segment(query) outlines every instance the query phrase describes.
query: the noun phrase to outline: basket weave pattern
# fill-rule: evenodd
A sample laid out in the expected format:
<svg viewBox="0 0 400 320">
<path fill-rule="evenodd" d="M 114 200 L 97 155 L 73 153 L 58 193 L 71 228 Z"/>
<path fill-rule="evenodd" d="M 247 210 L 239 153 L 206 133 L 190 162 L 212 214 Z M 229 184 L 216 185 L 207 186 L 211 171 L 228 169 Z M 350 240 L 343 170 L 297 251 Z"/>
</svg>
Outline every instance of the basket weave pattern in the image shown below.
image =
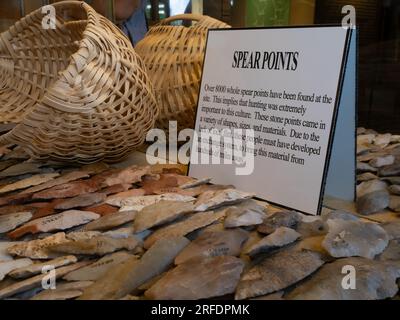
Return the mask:
<svg viewBox="0 0 400 320">
<path fill-rule="evenodd" d="M 156 124 L 157 127 L 168 131 L 169 121 L 178 121 L 178 130 L 194 127 L 196 109 L 204 55 L 206 42 L 207 30 L 211 28 L 227 28 L 231 26 L 210 17 L 191 14 L 184 14 L 175 16 L 164 20 L 150 29 L 145 38 L 137 44 L 135 50 L 143 59 L 148 69 L 148 73 L 155 88 L 158 104 L 160 108 L 160 114 Z M 169 25 L 169 23 L 178 20 L 190 20 L 197 22 L 190 27 Z"/>
<path fill-rule="evenodd" d="M 0 138 L 0 144 L 16 143 L 21 146 L 34 158 L 45 159 L 50 158 L 60 160 L 87 163 L 103 160 L 111 162 L 118 161 L 135 148 L 143 143 L 146 134 L 154 125 L 158 112 L 154 91 L 142 60 L 135 52 L 129 41 L 122 32 L 109 21 L 95 12 L 88 4 L 76 1 L 66 1 L 54 5 L 57 15 L 56 29 L 42 29 L 43 13 L 38 10 L 23 18 L 8 30 L 0 35 L 0 121 L 19 123 L 12 131 Z"/>
</svg>

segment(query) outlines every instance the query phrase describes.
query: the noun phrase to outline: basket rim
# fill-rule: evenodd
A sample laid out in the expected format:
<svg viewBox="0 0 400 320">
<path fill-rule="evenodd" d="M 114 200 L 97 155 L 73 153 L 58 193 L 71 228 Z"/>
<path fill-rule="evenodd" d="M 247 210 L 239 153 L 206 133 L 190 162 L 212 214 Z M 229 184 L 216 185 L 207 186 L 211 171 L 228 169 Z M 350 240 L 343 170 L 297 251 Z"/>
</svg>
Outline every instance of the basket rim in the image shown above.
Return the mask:
<svg viewBox="0 0 400 320">
<path fill-rule="evenodd" d="M 188 13 L 184 13 L 186 14 L 180 14 L 169 17 L 164 19 L 160 21 L 156 24 L 150 27 L 150 30 L 156 28 L 181 28 L 188 29 L 199 28 L 204 27 L 202 23 L 213 22 L 217 22 L 225 24 L 228 26 L 230 26 L 224 22 L 207 15 Z M 180 21 L 183 20 L 181 21 L 190 20 L 197 22 L 194 24 L 189 26 L 181 25 L 174 25 L 168 24 L 171 22 L 176 21 Z"/>
</svg>

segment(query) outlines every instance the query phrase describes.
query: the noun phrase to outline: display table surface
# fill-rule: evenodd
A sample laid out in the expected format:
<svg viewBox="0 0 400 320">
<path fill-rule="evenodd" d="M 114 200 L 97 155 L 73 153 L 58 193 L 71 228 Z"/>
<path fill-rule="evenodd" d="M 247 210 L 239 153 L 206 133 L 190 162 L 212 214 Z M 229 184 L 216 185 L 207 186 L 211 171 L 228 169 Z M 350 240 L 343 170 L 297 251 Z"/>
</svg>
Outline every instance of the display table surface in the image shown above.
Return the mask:
<svg viewBox="0 0 400 320">
<path fill-rule="evenodd" d="M 254 198 L 254 194 L 228 186 L 215 184 L 207 179 L 199 180 L 186 176 L 187 166 L 179 164 L 155 164 L 142 150 L 133 153 L 122 162 L 111 166 L 101 163 L 85 166 L 52 161 L 34 162 L 20 149 L 0 148 L 0 299 L 45 300 L 51 299 L 116 300 L 152 299 L 157 300 L 188 299 L 192 300 L 213 298 L 278 300 L 283 299 L 380 299 L 395 298 L 399 289 L 396 282 L 400 275 L 400 220 L 397 213 L 388 209 L 398 210 L 395 182 L 400 181 L 400 177 L 389 177 L 392 184 L 386 183 L 387 175 L 400 173 L 397 163 L 378 169 L 366 163 L 377 165 L 394 160 L 375 147 L 367 146 L 375 151 L 359 155 L 360 169 L 375 172 L 357 176 L 359 200 L 355 203 L 329 198 L 325 199 L 321 216 L 309 216 L 272 205 Z M 53 291 L 43 287 L 43 268 L 49 265 L 55 267 L 57 288 Z M 344 268 L 353 267 L 357 275 L 357 289 L 348 290 L 342 286 Z M 360 209 L 375 211 L 362 215 L 356 212 Z M 388 151 L 393 152 L 397 145 L 394 139 Z M 378 143 L 381 136 L 373 135 Z"/>
</svg>

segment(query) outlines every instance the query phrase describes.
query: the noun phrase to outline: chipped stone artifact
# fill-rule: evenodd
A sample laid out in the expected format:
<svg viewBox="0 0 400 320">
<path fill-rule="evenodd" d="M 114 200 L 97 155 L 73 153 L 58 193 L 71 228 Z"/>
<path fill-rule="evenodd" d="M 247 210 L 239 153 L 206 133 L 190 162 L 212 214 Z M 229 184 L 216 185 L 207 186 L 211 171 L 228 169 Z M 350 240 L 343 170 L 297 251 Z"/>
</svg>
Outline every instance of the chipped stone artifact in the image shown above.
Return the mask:
<svg viewBox="0 0 400 320">
<path fill-rule="evenodd" d="M 182 221 L 167 226 L 157 230 L 153 233 L 145 240 L 144 245 L 146 249 L 150 248 L 156 241 L 167 238 L 172 237 L 184 236 L 193 231 L 211 224 L 216 221 L 223 217 L 226 214 L 222 211 L 208 211 L 194 214 L 186 219 Z"/>
<path fill-rule="evenodd" d="M 238 285 L 235 296 L 236 299 L 242 299 L 251 298 L 264 295 L 282 290 L 302 280 L 314 272 L 324 264 L 324 262 L 318 253 L 309 251 L 296 251 L 284 250 L 266 258 L 261 262 L 248 270 L 244 272 Z"/>
<path fill-rule="evenodd" d="M 133 221 L 137 215 L 137 211 L 127 211 L 123 212 L 119 212 L 107 215 L 104 216 L 85 225 L 83 230 L 88 231 L 103 231 L 111 229 Z"/>
<path fill-rule="evenodd" d="M 41 174 L 30 177 L 4 186 L 0 187 L 0 194 L 18 190 L 37 185 L 47 182 L 59 176 L 59 174 L 57 173 L 49 173 L 45 174 Z"/>
<path fill-rule="evenodd" d="M 9 273 L 9 276 L 16 279 L 21 279 L 26 278 L 42 273 L 43 267 L 47 266 L 51 266 L 55 268 L 57 268 L 76 263 L 78 261 L 76 257 L 74 256 L 65 256 L 63 257 L 57 258 L 46 262 L 40 263 L 31 264 L 29 265 L 20 267 L 16 269 Z"/>
<path fill-rule="evenodd" d="M 221 256 L 217 257 L 203 259 L 199 261 L 195 260 L 188 261 L 179 265 L 170 271 L 145 292 L 145 297 L 156 300 L 185 300 L 204 299 L 222 296 L 228 294 L 234 293 L 242 271 L 244 267 L 244 262 L 238 258 L 230 256 Z"/>
<path fill-rule="evenodd" d="M 68 241 L 65 237 L 65 233 L 61 232 L 42 239 L 33 240 L 25 242 L 20 242 L 7 248 L 8 253 L 14 256 L 27 257 L 33 259 L 51 259 L 60 256 L 49 251 L 48 248 L 53 245 L 64 243 Z"/>
<path fill-rule="evenodd" d="M 294 230 L 301 221 L 301 217 L 296 212 L 292 211 L 283 211 L 274 213 L 266 218 L 263 224 L 261 224 L 258 228 L 259 233 L 268 234 L 272 233 L 280 227 L 294 228 Z"/>
<path fill-rule="evenodd" d="M 172 238 L 164 239 L 154 244 L 138 261 L 136 257 L 127 260 L 123 263 L 117 266 L 85 290 L 83 294 L 79 299 L 86 300 L 100 300 L 119 299 L 124 297 L 144 283 L 164 272 L 173 262 L 175 258 L 184 247 L 188 245 L 189 241 L 183 237 Z"/>
<path fill-rule="evenodd" d="M 268 252 L 285 246 L 295 241 L 300 238 L 300 234 L 294 230 L 286 227 L 280 227 L 271 234 L 265 237 L 261 240 L 246 250 L 245 253 L 252 257 L 260 253 Z"/>
<path fill-rule="evenodd" d="M 387 189 L 387 185 L 386 182 L 379 180 L 372 180 L 364 182 L 363 182 L 357 186 L 357 197 L 360 198 L 369 193 L 377 191 L 385 190 Z"/>
<path fill-rule="evenodd" d="M 67 199 L 64 201 L 60 203 L 55 206 L 55 209 L 62 210 L 66 210 L 80 207 L 91 206 L 99 203 L 104 201 L 106 199 L 106 195 L 102 193 L 87 193 L 89 194 L 85 194 L 77 196 L 73 198 Z"/>
<path fill-rule="evenodd" d="M 22 259 L 18 259 L 4 262 L 0 262 L 0 281 L 4 279 L 5 276 L 14 270 L 23 267 L 25 267 L 32 264 L 33 262 L 30 260 L 32 259 L 24 258 Z"/>
<path fill-rule="evenodd" d="M 111 269 L 129 259 L 134 257 L 134 256 L 124 251 L 114 253 L 110 254 L 103 257 L 97 261 L 87 266 L 80 269 L 74 271 L 64 276 L 64 280 L 71 281 L 95 281 L 99 279 L 107 273 Z"/>
<path fill-rule="evenodd" d="M 139 211 L 143 209 L 147 206 L 157 203 L 163 200 L 168 201 L 192 202 L 196 199 L 190 196 L 185 196 L 173 193 L 168 193 L 160 195 L 139 196 L 125 199 L 121 201 L 121 207 L 120 211 L 130 211 L 134 210 Z"/>
<path fill-rule="evenodd" d="M 27 291 L 41 285 L 43 279 L 43 275 L 39 275 L 23 280 L 0 290 L 0 300 L 14 295 L 21 292 Z M 62 277 L 66 274 L 82 267 L 88 264 L 88 262 L 78 262 L 78 263 L 60 268 L 56 270 L 55 274 L 56 278 Z"/>
<path fill-rule="evenodd" d="M 52 290 L 44 290 L 30 299 L 31 300 L 66 300 L 76 298 L 82 295 L 84 289 L 93 284 L 93 281 L 78 281 L 76 282 L 72 282 L 62 283 L 57 285 L 56 289 Z"/>
<path fill-rule="evenodd" d="M 32 217 L 32 213 L 30 212 L 21 212 L 17 213 L 14 213 L 6 215 L 0 215 L 0 234 L 8 232 L 13 230 L 19 226 L 30 220 Z"/>
<path fill-rule="evenodd" d="M 41 184 L 37 186 L 34 186 L 26 190 L 22 191 L 22 193 L 27 193 L 29 194 L 34 193 L 60 185 L 73 181 L 80 179 L 86 178 L 90 177 L 88 173 L 84 171 L 72 171 L 74 172 L 66 173 L 66 174 L 59 177 L 51 180 L 47 182 Z"/>
<path fill-rule="evenodd" d="M 232 228 L 248 226 L 253 226 L 260 225 L 264 220 L 266 216 L 266 210 L 265 206 L 262 206 L 254 200 L 248 200 L 233 206 L 228 207 L 227 212 L 227 216 L 224 222 L 225 228 Z"/>
<path fill-rule="evenodd" d="M 9 234 L 10 238 L 17 238 L 27 233 L 31 233 L 33 234 L 41 232 L 47 232 L 51 231 L 64 230 L 77 226 L 82 225 L 97 219 L 101 216 L 91 212 L 74 210 L 69 210 L 61 213 L 34 220 L 25 224 L 21 227 Z"/>
<path fill-rule="evenodd" d="M 400 277 L 400 270 L 398 264 L 387 262 L 383 262 L 362 258 L 347 258 L 337 260 L 324 266 L 311 278 L 295 289 L 289 294 L 288 298 L 302 300 L 365 300 L 384 299 L 393 297 L 399 290 L 396 280 Z M 344 266 L 353 266 L 357 273 L 356 287 L 351 290 L 346 290 L 342 285 L 343 275 L 341 272 Z"/>
<path fill-rule="evenodd" d="M 49 248 L 50 251 L 60 253 L 90 255 L 95 255 L 102 256 L 106 254 L 114 252 L 118 250 L 125 249 L 130 251 L 135 249 L 136 247 L 140 245 L 140 241 L 134 237 L 119 239 L 117 239 L 101 235 L 89 239 L 73 241 L 68 241 L 63 243 L 51 245 Z"/>
<path fill-rule="evenodd" d="M 248 238 L 248 233 L 240 229 L 233 229 L 235 230 L 230 230 L 210 232 L 204 232 L 187 246 L 175 259 L 175 264 L 178 265 L 192 259 L 197 259 L 227 255 L 228 256 L 239 256 L 244 243 Z"/>
<path fill-rule="evenodd" d="M 224 189 L 226 190 L 208 191 L 202 194 L 202 198 L 197 201 L 195 205 L 195 211 L 204 211 L 216 208 L 223 205 L 232 204 L 236 203 L 252 198 L 255 194 L 248 193 L 233 189 Z"/>
<path fill-rule="evenodd" d="M 329 232 L 325 238 L 322 245 L 328 251 L 330 255 L 336 258 L 358 256 L 373 259 L 376 255 L 381 253 L 387 246 L 389 241 L 389 237 L 383 228 L 376 224 L 358 221 L 347 221 L 339 219 L 332 220 L 328 220 Z"/>
<path fill-rule="evenodd" d="M 390 205 L 390 197 L 388 191 L 384 190 L 379 191 L 371 192 L 357 199 L 357 208 L 359 213 L 365 215 L 369 215 L 383 210 Z"/>
<path fill-rule="evenodd" d="M 175 220 L 194 210 L 194 206 L 192 202 L 169 201 L 163 200 L 159 202 L 148 206 L 139 211 L 136 218 L 134 222 L 134 226 L 135 232 L 140 232 Z"/>
</svg>

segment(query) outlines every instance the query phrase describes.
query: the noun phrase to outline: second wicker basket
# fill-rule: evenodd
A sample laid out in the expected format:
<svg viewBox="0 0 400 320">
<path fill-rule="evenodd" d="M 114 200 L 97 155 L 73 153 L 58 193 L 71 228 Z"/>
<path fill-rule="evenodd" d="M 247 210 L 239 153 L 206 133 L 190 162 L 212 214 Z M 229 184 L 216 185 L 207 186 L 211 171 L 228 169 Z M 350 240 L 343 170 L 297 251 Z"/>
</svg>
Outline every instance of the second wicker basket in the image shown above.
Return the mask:
<svg viewBox="0 0 400 320">
<path fill-rule="evenodd" d="M 169 127 L 169 121 L 178 121 L 178 130 L 194 127 L 195 115 L 207 34 L 208 28 L 229 28 L 230 26 L 222 22 L 207 16 L 191 14 L 184 14 L 171 17 L 162 21 L 156 26 L 152 27 L 144 39 L 138 43 L 135 49 L 145 62 L 148 69 L 148 73 L 153 83 L 160 108 L 160 114 L 156 126 L 167 131 Z M 195 24 L 188 27 L 180 25 L 174 26 L 169 23 L 180 20 L 195 21 Z"/>
</svg>

